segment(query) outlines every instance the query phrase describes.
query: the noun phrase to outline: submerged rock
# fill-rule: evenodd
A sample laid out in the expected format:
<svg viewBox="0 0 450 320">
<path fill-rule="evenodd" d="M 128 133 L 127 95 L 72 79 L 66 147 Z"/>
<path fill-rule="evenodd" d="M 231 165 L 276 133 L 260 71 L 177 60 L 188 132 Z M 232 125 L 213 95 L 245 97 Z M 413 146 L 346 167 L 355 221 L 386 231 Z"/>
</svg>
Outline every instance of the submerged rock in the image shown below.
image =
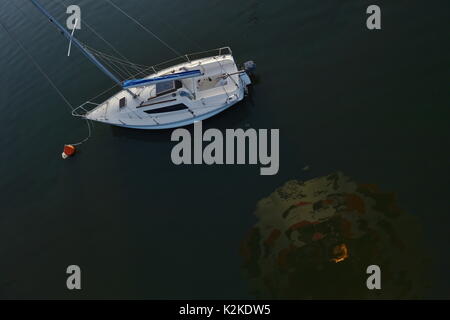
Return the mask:
<svg viewBox="0 0 450 320">
<path fill-rule="evenodd" d="M 341 173 L 338 173 L 304 182 L 295 180 L 288 182 L 269 196 L 259 201 L 255 214 L 259 219 L 242 244 L 243 268 L 250 283 L 252 293 L 259 298 L 325 299 L 330 298 L 342 299 L 351 298 L 420 298 L 424 287 L 424 255 L 420 245 L 420 233 L 419 224 L 397 206 L 394 194 L 381 192 L 376 185 L 358 184 Z M 381 290 L 369 290 L 366 285 L 366 281 L 369 276 L 365 271 L 369 265 L 378 265 L 381 269 Z"/>
</svg>

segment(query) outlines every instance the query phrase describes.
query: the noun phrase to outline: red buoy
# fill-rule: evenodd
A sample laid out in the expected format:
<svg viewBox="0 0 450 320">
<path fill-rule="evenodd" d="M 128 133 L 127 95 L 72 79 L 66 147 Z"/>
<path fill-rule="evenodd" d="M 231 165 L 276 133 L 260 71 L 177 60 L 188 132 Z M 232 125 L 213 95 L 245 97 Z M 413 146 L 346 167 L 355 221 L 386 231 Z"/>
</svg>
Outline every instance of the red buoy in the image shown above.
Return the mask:
<svg viewBox="0 0 450 320">
<path fill-rule="evenodd" d="M 73 156 L 75 154 L 76 150 L 75 146 L 71 145 L 65 145 L 64 148 L 62 155 L 63 160 L 64 159 L 68 159 L 66 158 Z"/>
</svg>

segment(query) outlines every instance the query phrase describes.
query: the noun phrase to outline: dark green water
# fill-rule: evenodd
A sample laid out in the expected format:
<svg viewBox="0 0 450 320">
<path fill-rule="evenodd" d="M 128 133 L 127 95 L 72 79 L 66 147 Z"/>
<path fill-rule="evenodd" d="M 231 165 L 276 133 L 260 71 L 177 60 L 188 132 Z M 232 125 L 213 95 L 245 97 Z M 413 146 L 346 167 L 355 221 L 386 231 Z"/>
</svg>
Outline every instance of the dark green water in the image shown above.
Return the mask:
<svg viewBox="0 0 450 320">
<path fill-rule="evenodd" d="M 42 76 L 4 31 L 0 31 L 0 151 L 0 298 L 250 298 L 247 282 L 241 274 L 240 242 L 256 220 L 252 213 L 258 201 L 290 179 L 308 179 L 340 170 L 357 181 L 378 184 L 382 189 L 397 193 L 399 206 L 420 221 L 423 231 L 423 243 L 430 255 L 432 283 L 425 297 L 450 297 L 449 217 L 448 196 L 449 89 L 448 1 L 379 1 L 382 11 L 382 31 L 371 32 L 365 27 L 366 9 L 371 1 L 306 0 L 258 1 L 161 1 L 114 1 L 182 53 L 230 45 L 237 61 L 256 60 L 260 82 L 254 88 L 251 99 L 204 123 L 204 127 L 227 128 L 280 128 L 280 170 L 277 176 L 259 176 L 258 166 L 174 166 L 170 159 L 170 132 L 146 132 L 96 125 L 92 139 L 82 147 L 76 158 L 66 161 L 60 159 L 63 144 L 80 140 L 87 133 L 84 123 L 71 117 L 68 109 Z M 78 105 L 113 84 L 74 49 L 71 58 L 66 57 L 67 43 L 27 0 L 15 2 L 22 12 L 6 1 L 0 2 L 0 17 L 15 33 L 73 104 Z M 172 53 L 103 1 L 72 1 L 81 6 L 83 18 L 132 61 L 152 65 L 173 57 Z M 65 288 L 66 266 L 76 264 L 82 268 L 83 288 L 81 292 L 70 292 Z M 79 39 L 101 50 L 109 49 L 85 28 L 78 32 Z M 65 11 L 54 0 L 41 1 L 61 22 L 65 21 Z M 302 171 L 307 164 L 311 170 Z"/>
</svg>

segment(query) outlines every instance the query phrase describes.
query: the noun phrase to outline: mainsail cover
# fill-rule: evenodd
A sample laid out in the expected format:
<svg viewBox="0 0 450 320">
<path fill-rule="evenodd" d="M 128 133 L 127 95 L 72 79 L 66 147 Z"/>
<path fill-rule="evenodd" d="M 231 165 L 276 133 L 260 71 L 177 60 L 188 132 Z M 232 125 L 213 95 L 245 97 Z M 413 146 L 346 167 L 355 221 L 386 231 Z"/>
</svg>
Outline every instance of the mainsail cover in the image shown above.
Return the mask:
<svg viewBox="0 0 450 320">
<path fill-rule="evenodd" d="M 122 85 L 123 88 L 131 88 L 149 85 L 155 84 L 157 83 L 170 81 L 175 80 L 181 80 L 181 79 L 197 77 L 202 75 L 202 72 L 199 70 L 192 70 L 183 72 L 170 74 L 148 79 L 135 79 L 124 81 Z"/>
</svg>

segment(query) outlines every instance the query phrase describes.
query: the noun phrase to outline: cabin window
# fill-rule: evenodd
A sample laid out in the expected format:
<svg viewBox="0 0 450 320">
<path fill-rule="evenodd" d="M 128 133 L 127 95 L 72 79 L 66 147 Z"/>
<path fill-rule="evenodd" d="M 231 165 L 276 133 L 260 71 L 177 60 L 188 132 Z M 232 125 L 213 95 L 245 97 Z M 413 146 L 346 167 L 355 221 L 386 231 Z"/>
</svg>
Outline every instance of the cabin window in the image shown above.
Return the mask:
<svg viewBox="0 0 450 320">
<path fill-rule="evenodd" d="M 125 106 L 126 106 L 126 97 L 124 97 L 120 99 L 119 102 L 119 107 L 121 108 Z"/>
<path fill-rule="evenodd" d="M 150 110 L 144 111 L 145 113 L 150 114 L 154 114 L 170 112 L 184 110 L 189 108 L 186 105 L 182 104 L 175 104 L 177 105 L 168 106 Z"/>
<path fill-rule="evenodd" d="M 182 83 L 180 80 L 176 80 L 174 81 L 170 81 L 157 83 L 156 86 L 156 95 L 158 96 L 169 93 L 173 92 L 182 87 Z"/>
</svg>

